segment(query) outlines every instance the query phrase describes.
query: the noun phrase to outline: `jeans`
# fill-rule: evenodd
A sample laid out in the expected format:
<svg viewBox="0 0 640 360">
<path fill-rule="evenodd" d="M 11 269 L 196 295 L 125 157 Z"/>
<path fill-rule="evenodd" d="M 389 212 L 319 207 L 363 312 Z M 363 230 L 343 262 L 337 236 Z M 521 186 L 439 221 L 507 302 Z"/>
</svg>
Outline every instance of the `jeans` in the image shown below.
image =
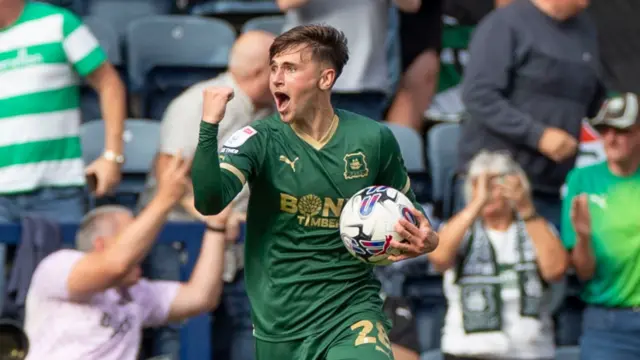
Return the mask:
<svg viewBox="0 0 640 360">
<path fill-rule="evenodd" d="M 220 305 L 214 312 L 214 316 L 212 336 L 213 350 L 215 359 L 236 360 L 255 360 L 255 340 L 253 336 L 253 330 L 251 316 L 251 306 L 245 288 L 244 274 L 241 270 L 236 276 L 235 281 L 224 285 L 222 297 Z"/>
<path fill-rule="evenodd" d="M 365 116 L 377 121 L 381 121 L 384 120 L 384 114 L 387 96 L 381 92 L 363 92 L 361 93 L 333 93 L 331 97 L 331 101 L 334 108 L 342 109 L 356 113 L 360 115 Z"/>
<path fill-rule="evenodd" d="M 146 276 L 153 280 L 166 280 L 181 281 L 181 250 L 171 244 L 162 243 L 158 243 L 153 246 L 144 262 L 143 267 Z M 180 328 L 179 324 L 169 324 L 164 326 L 148 330 L 151 338 L 151 356 L 166 356 L 171 359 L 178 360 L 180 353 Z"/>
<path fill-rule="evenodd" d="M 32 214 L 40 216 L 62 223 L 76 223 L 80 222 L 86 210 L 86 193 L 82 187 L 47 187 L 27 193 L 12 195 L 0 195 L 0 223 L 16 222 L 20 220 L 20 217 L 26 214 Z M 7 275 L 6 267 L 7 261 L 7 246 L 0 243 L 0 314 L 4 304 L 5 286 Z"/>
<path fill-rule="evenodd" d="M 583 332 L 580 342 L 580 360 L 640 360 L 640 308 L 632 309 L 625 309 L 607 308 L 588 306 L 584 313 L 583 322 Z"/>
</svg>

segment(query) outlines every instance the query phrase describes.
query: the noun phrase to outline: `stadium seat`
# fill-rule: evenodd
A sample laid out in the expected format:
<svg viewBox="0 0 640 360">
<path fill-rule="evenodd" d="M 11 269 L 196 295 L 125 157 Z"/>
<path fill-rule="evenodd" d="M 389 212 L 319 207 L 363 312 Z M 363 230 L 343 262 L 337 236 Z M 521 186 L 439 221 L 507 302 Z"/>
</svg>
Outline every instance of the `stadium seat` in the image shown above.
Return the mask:
<svg viewBox="0 0 640 360">
<path fill-rule="evenodd" d="M 90 15 L 98 17 L 104 21 L 110 23 L 117 32 L 120 38 L 124 37 L 128 24 L 137 19 L 148 16 L 170 14 L 173 4 L 172 0 L 82 0 L 82 6 L 81 13 L 85 15 Z"/>
<path fill-rule="evenodd" d="M 243 26 L 241 31 L 244 33 L 245 32 L 253 30 L 261 30 L 269 32 L 275 35 L 280 35 L 285 24 L 285 20 L 284 16 L 279 16 L 275 15 L 273 16 L 262 16 L 253 18 L 247 21 Z"/>
<path fill-rule="evenodd" d="M 421 360 L 443 360 L 443 357 L 442 352 L 438 349 L 434 350 L 431 350 L 421 354 L 420 359 Z"/>
<path fill-rule="evenodd" d="M 126 119 L 125 124 L 125 129 L 123 134 L 125 162 L 122 167 L 122 180 L 116 191 L 116 199 L 120 196 L 134 199 L 124 205 L 134 206 L 138 196 L 143 190 L 147 175 L 151 171 L 156 153 L 159 145 L 160 131 L 160 122 L 146 119 Z M 80 131 L 84 162 L 88 164 L 101 156 L 104 149 L 104 136 L 105 132 L 104 121 L 96 120 L 82 124 Z"/>
<path fill-rule="evenodd" d="M 125 74 L 122 68 L 122 57 L 121 46 L 118 35 L 114 28 L 107 22 L 95 16 L 88 16 L 83 18 L 83 21 L 97 39 L 102 48 L 105 50 L 108 60 L 119 70 L 121 77 Z M 100 118 L 101 116 L 99 100 L 96 93 L 87 83 L 83 83 L 81 87 L 81 111 L 83 121 Z"/>
<path fill-rule="evenodd" d="M 211 78 L 224 71 L 227 65 L 230 50 L 236 38 L 235 30 L 228 22 L 218 19 L 176 15 L 153 16 L 140 19 L 131 23 L 127 30 L 127 69 L 132 92 L 139 94 L 141 98 L 142 116 L 160 120 L 169 102 L 188 87 L 198 82 Z"/>
<path fill-rule="evenodd" d="M 427 203 L 432 201 L 430 183 L 430 178 L 425 163 L 425 159 L 423 150 L 424 146 L 421 136 L 411 128 L 400 125 L 384 122 L 384 123 L 393 133 L 400 146 L 401 153 L 411 180 L 411 185 L 417 198 L 420 203 Z"/>
<path fill-rule="evenodd" d="M 555 359 L 558 360 L 579 360 L 580 358 L 580 348 L 577 346 L 562 346 L 556 348 L 556 355 Z"/>
<path fill-rule="evenodd" d="M 237 14 L 279 14 L 280 12 L 274 0 L 209 0 L 197 4 L 192 7 L 190 11 L 193 15 L 205 16 L 212 15 Z"/>
<path fill-rule="evenodd" d="M 417 172 L 426 170 L 425 166 L 423 148 L 424 147 L 423 142 L 419 134 L 411 128 L 404 126 L 385 122 L 384 124 L 391 130 L 399 144 L 403 159 L 408 172 Z"/>
<path fill-rule="evenodd" d="M 453 211 L 453 184 L 457 167 L 459 128 L 459 124 L 437 124 L 431 128 L 427 135 L 427 155 L 432 175 L 432 195 L 435 202 L 442 204 L 442 216 L 445 220 Z"/>
</svg>

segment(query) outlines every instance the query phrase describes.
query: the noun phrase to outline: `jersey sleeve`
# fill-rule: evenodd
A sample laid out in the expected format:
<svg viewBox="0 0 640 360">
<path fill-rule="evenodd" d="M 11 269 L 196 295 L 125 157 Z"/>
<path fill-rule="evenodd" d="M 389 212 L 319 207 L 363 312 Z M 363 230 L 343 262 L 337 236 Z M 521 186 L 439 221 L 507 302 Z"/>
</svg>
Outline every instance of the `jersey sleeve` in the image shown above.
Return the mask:
<svg viewBox="0 0 640 360">
<path fill-rule="evenodd" d="M 382 126 L 381 132 L 380 151 L 380 171 L 376 182 L 381 185 L 385 185 L 397 189 L 403 193 L 409 198 L 416 208 L 426 215 L 422 205 L 417 202 L 415 195 L 411 187 L 410 179 L 406 170 L 397 140 L 391 131 L 386 126 Z"/>
<path fill-rule="evenodd" d="M 144 327 L 153 327 L 162 325 L 166 323 L 170 312 L 171 306 L 176 297 L 181 284 L 174 281 L 153 281 L 141 280 L 134 288 L 134 294 L 132 294 L 135 300 L 140 306 L 142 310 L 142 323 Z"/>
<path fill-rule="evenodd" d="M 562 203 L 561 226 L 561 239 L 564 246 L 567 250 L 572 250 L 576 241 L 576 234 L 572 224 L 570 215 L 572 202 L 575 196 L 579 195 L 581 193 L 580 184 L 580 169 L 576 168 L 570 172 L 567 178 L 567 192 Z"/>
<path fill-rule="evenodd" d="M 73 250 L 59 250 L 42 260 L 35 270 L 32 278 L 28 296 L 36 296 L 40 298 L 56 299 L 65 300 L 69 298 L 68 281 L 70 275 L 73 268 L 84 255 L 83 253 Z"/>
<path fill-rule="evenodd" d="M 245 184 L 255 178 L 260 168 L 264 156 L 265 144 L 264 135 L 250 125 L 239 130 L 227 139 L 219 153 L 217 144 L 218 126 L 202 122 L 200 130 L 200 136 L 192 167 L 192 177 L 196 209 L 204 215 L 211 215 L 219 213 L 239 194 Z"/>
<path fill-rule="evenodd" d="M 99 44 L 98 41 L 86 25 L 84 25 L 79 17 L 66 9 L 63 13 L 63 48 L 68 61 L 72 64 L 77 73 L 83 77 L 91 74 L 103 64 L 107 59 L 106 53 Z"/>
</svg>

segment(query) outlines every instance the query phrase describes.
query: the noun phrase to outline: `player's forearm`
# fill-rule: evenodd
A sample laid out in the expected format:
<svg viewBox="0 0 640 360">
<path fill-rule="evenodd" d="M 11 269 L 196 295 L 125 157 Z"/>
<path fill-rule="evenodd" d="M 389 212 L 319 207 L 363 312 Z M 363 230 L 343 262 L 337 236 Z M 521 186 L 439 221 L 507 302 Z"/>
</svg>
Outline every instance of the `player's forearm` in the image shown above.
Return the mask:
<svg viewBox="0 0 640 360">
<path fill-rule="evenodd" d="M 571 253 L 571 260 L 579 279 L 583 281 L 587 281 L 591 279 L 595 272 L 596 262 L 590 239 L 587 239 L 577 234 L 577 241 Z"/>
<path fill-rule="evenodd" d="M 221 171 L 219 162 L 217 137 L 218 133 L 218 126 L 202 122 L 200 128 L 200 135 L 193 161 L 191 173 L 194 193 L 194 201 L 196 210 L 203 215 L 216 215 L 226 208 L 226 207 L 242 189 L 242 185 L 230 174 L 226 174 Z"/>
</svg>

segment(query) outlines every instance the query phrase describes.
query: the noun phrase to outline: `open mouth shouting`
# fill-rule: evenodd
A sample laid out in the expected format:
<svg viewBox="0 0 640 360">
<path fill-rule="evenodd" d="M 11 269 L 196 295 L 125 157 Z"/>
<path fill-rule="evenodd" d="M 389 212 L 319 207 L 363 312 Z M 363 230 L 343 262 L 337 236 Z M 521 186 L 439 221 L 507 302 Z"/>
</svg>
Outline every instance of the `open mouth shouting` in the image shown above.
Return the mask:
<svg viewBox="0 0 640 360">
<path fill-rule="evenodd" d="M 278 113 L 282 113 L 286 111 L 289 105 L 290 101 L 290 96 L 284 93 L 284 92 L 283 92 L 278 91 L 274 92 L 274 97 Z"/>
</svg>

